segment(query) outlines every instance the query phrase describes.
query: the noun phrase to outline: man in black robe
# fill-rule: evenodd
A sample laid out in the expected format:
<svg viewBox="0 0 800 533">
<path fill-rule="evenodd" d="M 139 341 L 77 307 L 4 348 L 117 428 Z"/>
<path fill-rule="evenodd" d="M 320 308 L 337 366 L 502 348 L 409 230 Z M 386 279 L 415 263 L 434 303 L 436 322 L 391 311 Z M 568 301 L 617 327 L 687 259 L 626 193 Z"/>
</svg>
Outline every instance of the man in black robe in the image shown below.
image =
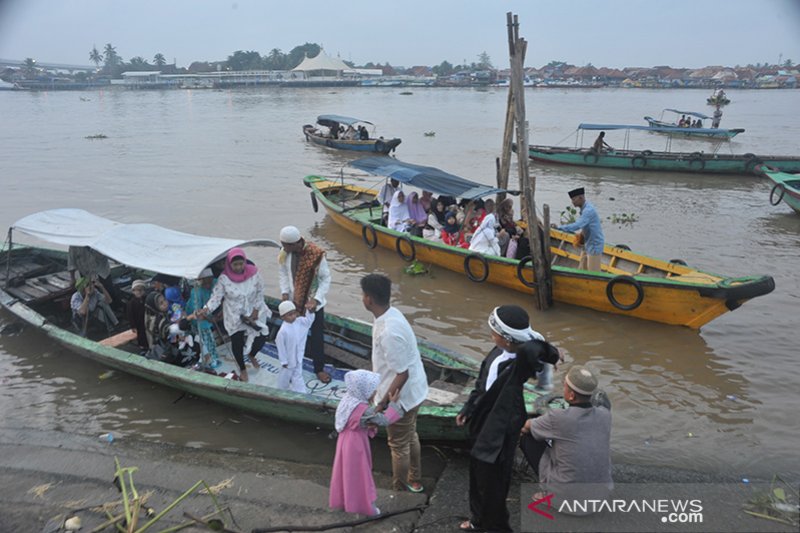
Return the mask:
<svg viewBox="0 0 800 533">
<path fill-rule="evenodd" d="M 545 341 L 542 336 L 530 328 L 528 313 L 519 306 L 502 306 L 495 309 L 488 320 L 495 347 L 483 361 L 475 387 L 456 419 L 458 425 L 468 425 L 471 443 L 470 462 L 470 504 L 471 518 L 460 525 L 461 530 L 510 531 L 509 514 L 505 501 L 509 490 L 514 457 L 521 429 L 527 416 L 523 396 L 523 384 L 538 374 L 541 388 L 548 388 L 554 365 L 558 363 L 560 355 L 557 349 Z"/>
</svg>

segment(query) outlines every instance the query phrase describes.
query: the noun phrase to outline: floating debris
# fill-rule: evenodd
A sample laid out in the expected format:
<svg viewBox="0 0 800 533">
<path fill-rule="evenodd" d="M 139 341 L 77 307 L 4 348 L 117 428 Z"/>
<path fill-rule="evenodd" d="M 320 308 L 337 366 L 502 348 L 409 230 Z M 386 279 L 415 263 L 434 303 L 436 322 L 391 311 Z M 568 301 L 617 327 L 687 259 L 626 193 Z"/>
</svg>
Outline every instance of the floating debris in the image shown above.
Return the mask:
<svg viewBox="0 0 800 533">
<path fill-rule="evenodd" d="M 409 265 L 409 266 L 404 269 L 405 273 L 412 275 L 417 275 L 426 274 L 430 271 L 424 264 L 416 260 Z"/>
<path fill-rule="evenodd" d="M 81 519 L 77 516 L 73 516 L 65 521 L 64 526 L 65 531 L 76 531 L 81 529 Z"/>
<path fill-rule="evenodd" d="M 107 139 L 108 137 L 107 135 L 100 133 L 101 134 L 90 135 L 85 137 L 85 138 L 90 140 L 101 139 Z"/>
<path fill-rule="evenodd" d="M 399 93 L 401 95 L 413 95 L 413 92 L 408 91 L 404 91 Z"/>
<path fill-rule="evenodd" d="M 114 375 L 114 371 L 113 370 L 109 370 L 109 371 L 103 373 L 98 376 L 98 379 L 101 380 L 105 380 L 113 376 Z"/>
<path fill-rule="evenodd" d="M 424 132 L 424 136 L 428 137 L 432 137 L 436 135 L 436 132 L 434 131 L 426 131 L 428 132 Z"/>
<path fill-rule="evenodd" d="M 28 494 L 32 494 L 39 498 L 43 498 L 45 493 L 54 486 L 54 483 L 45 483 L 47 484 L 38 485 L 33 487 L 27 491 Z"/>
</svg>

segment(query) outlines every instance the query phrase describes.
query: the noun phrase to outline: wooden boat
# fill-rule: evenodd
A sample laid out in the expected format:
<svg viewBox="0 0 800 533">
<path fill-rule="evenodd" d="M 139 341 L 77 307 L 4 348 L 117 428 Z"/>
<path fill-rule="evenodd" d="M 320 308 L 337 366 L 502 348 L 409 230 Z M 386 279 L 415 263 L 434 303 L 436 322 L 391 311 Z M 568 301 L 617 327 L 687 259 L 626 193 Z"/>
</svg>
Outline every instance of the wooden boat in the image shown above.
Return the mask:
<svg viewBox="0 0 800 533">
<path fill-rule="evenodd" d="M 334 136 L 331 132 L 338 132 L 340 125 L 355 127 L 359 125 L 373 126 L 371 122 L 351 117 L 336 115 L 320 115 L 317 119 L 318 125 L 328 128 L 327 133 L 310 124 L 303 125 L 303 133 L 307 141 L 334 149 L 380 153 L 384 155 L 394 151 L 401 142 L 399 138 L 386 139 L 382 137 L 374 138 L 374 130 L 371 138 L 363 139 L 348 139 L 338 138 L 338 133 Z"/>
<path fill-rule="evenodd" d="M 721 129 L 713 127 L 709 128 L 701 127 L 682 127 L 678 125 L 676 121 L 670 122 L 664 120 L 664 113 L 673 113 L 677 115 L 684 115 L 697 118 L 702 123 L 703 120 L 711 120 L 712 118 L 702 113 L 689 111 L 684 111 L 673 109 L 663 109 L 660 119 L 657 120 L 649 116 L 645 116 L 644 120 L 648 122 L 649 126 L 653 129 L 653 133 L 672 135 L 678 138 L 722 140 L 728 140 L 745 131 L 744 129 Z"/>
<path fill-rule="evenodd" d="M 630 131 L 653 131 L 659 129 L 647 126 L 634 125 L 580 124 L 576 131 L 576 142 L 574 148 L 559 146 L 529 145 L 529 158 L 540 163 L 619 169 L 630 169 L 651 171 L 685 172 L 701 174 L 734 174 L 757 175 L 756 166 L 763 164 L 787 172 L 800 172 L 800 157 L 792 156 L 757 155 L 752 153 L 738 154 L 730 154 L 718 153 L 722 143 L 718 143 L 711 152 L 674 152 L 670 151 L 673 134 L 668 136 L 666 150 L 662 151 L 629 149 L 630 139 Z M 584 131 L 607 131 L 624 130 L 623 148 L 599 152 L 583 147 Z"/>
<path fill-rule="evenodd" d="M 74 292 L 66 264 L 66 252 L 47 248 L 12 245 L 10 238 L 8 247 L 0 251 L 0 306 L 72 351 L 115 369 L 238 409 L 291 421 L 332 428 L 336 406 L 345 390 L 343 379 L 347 369 L 371 367 L 371 324 L 326 313 L 326 354 L 336 363 L 327 367 L 333 378 L 328 385 L 318 382 L 308 359 L 304 363 L 304 374 L 310 394 L 300 394 L 275 388 L 279 366 L 275 346 L 268 342 L 259 356 L 261 370 L 250 372 L 250 381 L 246 383 L 197 370 L 171 365 L 144 357 L 128 341 L 135 338 L 130 330 L 108 338 L 103 335 L 84 338 L 71 329 L 69 311 L 62 305 Z M 89 246 L 114 260 L 111 277 L 115 285 L 124 291 L 134 279 L 146 279 L 157 271 L 189 279 L 198 277 L 200 265 L 211 264 L 233 246 L 252 245 L 277 245 L 271 241 L 243 241 L 208 238 L 176 232 L 148 224 L 122 225 L 77 209 L 59 209 L 29 215 L 13 225 L 13 230 L 60 244 Z M 453 420 L 472 388 L 478 370 L 477 363 L 469 358 L 420 339 L 418 343 L 430 386 L 430 394 L 419 410 L 418 433 L 425 440 L 461 441 L 466 438 L 465 430 L 456 426 Z M 182 257 L 193 258 L 190 263 L 164 262 L 147 252 L 166 243 L 181 247 Z M 223 365 L 215 370 L 227 373 L 236 369 L 226 343 L 218 347 Z M 529 385 L 525 396 L 530 408 L 540 395 Z M 280 301 L 267 298 L 268 304 L 274 311 Z"/>
<path fill-rule="evenodd" d="M 724 106 L 730 104 L 731 100 L 726 96 L 724 90 L 715 90 L 711 96 L 707 98 L 707 104 L 715 107 Z"/>
<path fill-rule="evenodd" d="M 698 329 L 715 318 L 738 307 L 749 299 L 771 292 L 775 288 L 772 276 L 727 277 L 695 269 L 678 260 L 661 260 L 635 253 L 625 247 L 605 245 L 602 272 L 591 272 L 577 269 L 581 250 L 576 244 L 576 235 L 550 229 L 551 242 L 553 297 L 555 301 L 652 321 Z M 361 239 L 370 249 L 379 246 L 395 251 L 405 260 L 434 264 L 465 275 L 475 283 L 486 282 L 527 293 L 536 291 L 529 257 L 519 260 L 480 254 L 391 230 L 381 225 L 382 208 L 373 201 L 377 191 L 343 183 L 341 179 L 328 179 L 314 175 L 305 177 L 304 182 L 311 190 L 314 210 L 321 204 L 336 223 Z M 503 191 L 464 179 L 431 167 L 417 166 L 386 157 L 371 157 L 352 162 L 351 166 L 376 175 L 384 175 L 425 190 L 460 198 L 475 199 Z"/>
<path fill-rule="evenodd" d="M 756 169 L 768 178 L 775 184 L 770 193 L 770 204 L 776 207 L 782 200 L 800 215 L 800 175 L 777 171 L 764 165 L 761 165 Z"/>
</svg>

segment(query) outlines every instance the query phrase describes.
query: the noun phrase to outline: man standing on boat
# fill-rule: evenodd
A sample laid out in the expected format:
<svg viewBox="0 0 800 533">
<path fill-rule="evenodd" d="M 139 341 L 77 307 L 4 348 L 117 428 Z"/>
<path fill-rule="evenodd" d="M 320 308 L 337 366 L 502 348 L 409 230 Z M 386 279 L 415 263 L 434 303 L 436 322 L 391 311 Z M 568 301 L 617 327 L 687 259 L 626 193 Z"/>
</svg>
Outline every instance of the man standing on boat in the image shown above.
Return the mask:
<svg viewBox="0 0 800 533">
<path fill-rule="evenodd" d="M 382 205 L 382 223 L 385 227 L 388 223 L 389 208 L 394 195 L 399 188 L 400 184 L 398 180 L 390 178 L 385 183 L 376 197 L 376 200 Z"/>
<path fill-rule="evenodd" d="M 584 247 L 581 253 L 579 265 L 580 269 L 592 271 L 601 271 L 601 260 L 604 248 L 604 235 L 602 230 L 600 218 L 595 208 L 585 197 L 584 187 L 572 190 L 568 193 L 574 206 L 579 208 L 581 213 L 579 218 L 576 222 L 557 227 L 559 231 L 572 232 L 581 231 Z"/>
<path fill-rule="evenodd" d="M 380 375 L 381 380 L 374 396 L 379 409 L 386 409 L 392 396 L 399 390 L 398 402 L 405 412 L 404 417 L 387 427 L 388 443 L 391 452 L 394 490 L 406 490 L 417 493 L 423 491 L 421 480 L 421 448 L 416 428 L 418 409 L 428 394 L 428 384 L 414 332 L 407 320 L 400 311 L 390 305 L 391 293 L 391 279 L 379 274 L 369 274 L 361 279 L 362 298 L 364 306 L 374 317 L 372 336 L 372 370 Z"/>
<path fill-rule="evenodd" d="M 306 345 L 306 356 L 313 360 L 314 371 L 321 382 L 326 384 L 331 381 L 331 377 L 324 369 L 325 360 L 324 349 L 324 307 L 331 280 L 330 270 L 325 257 L 325 252 L 315 244 L 304 240 L 299 230 L 293 226 L 286 226 L 279 232 L 282 249 L 278 256 L 279 268 L 279 283 L 283 301 L 293 301 L 297 309 L 306 309 L 316 315 L 310 330 L 310 336 Z"/>
</svg>

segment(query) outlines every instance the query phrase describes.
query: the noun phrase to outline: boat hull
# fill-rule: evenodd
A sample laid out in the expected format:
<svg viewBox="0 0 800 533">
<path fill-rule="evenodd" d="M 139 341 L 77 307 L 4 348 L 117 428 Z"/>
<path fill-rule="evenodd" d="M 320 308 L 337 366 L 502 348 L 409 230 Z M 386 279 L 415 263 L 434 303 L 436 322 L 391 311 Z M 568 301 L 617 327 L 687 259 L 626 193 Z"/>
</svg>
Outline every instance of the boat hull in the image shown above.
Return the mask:
<svg viewBox="0 0 800 533">
<path fill-rule="evenodd" d="M 760 165 L 758 169 L 775 184 L 770 193 L 770 203 L 777 206 L 782 200 L 797 213 L 800 214 L 800 175 L 793 174 L 775 171 Z"/>
<path fill-rule="evenodd" d="M 657 120 L 650 117 L 644 117 L 650 126 L 659 129 L 656 133 L 667 135 L 676 138 L 701 139 L 724 140 L 728 140 L 745 131 L 744 129 L 718 129 L 694 128 L 679 127 L 674 124 Z"/>
<path fill-rule="evenodd" d="M 304 126 L 303 131 L 307 141 L 311 142 L 318 145 L 340 150 L 376 153 L 385 155 L 395 150 L 401 142 L 401 139 L 381 139 L 357 140 L 333 139 L 316 134 L 311 131 L 315 128 L 311 126 Z"/>
<path fill-rule="evenodd" d="M 556 260 L 552 268 L 553 298 L 557 301 L 605 312 L 673 325 L 679 325 L 697 329 L 717 317 L 739 306 L 747 299 L 771 292 L 775 282 L 768 275 L 749 279 L 744 284 L 683 266 L 651 258 L 610 246 L 605 246 L 604 272 L 590 272 L 562 265 L 577 264 L 580 252 L 573 242 L 576 236 L 551 229 L 552 252 Z M 315 176 L 309 176 L 304 179 L 318 203 L 322 204 L 333 221 L 372 248 L 379 246 L 400 254 L 406 260 L 414 259 L 439 266 L 461 274 L 483 279 L 482 283 L 489 283 L 529 294 L 535 293 L 531 269 L 516 260 L 492 256 L 481 256 L 467 250 L 393 231 L 379 224 L 380 208 L 376 206 L 373 218 L 366 209 L 343 209 L 340 203 L 330 200 L 331 195 L 343 189 L 351 193 L 372 194 L 376 192 L 331 181 Z M 627 280 L 612 281 L 625 273 L 618 267 L 629 263 L 642 265 L 643 272 L 660 272 L 668 277 L 635 276 L 638 288 Z M 624 309 L 612 302 L 608 292 L 611 282 L 613 299 L 624 308 L 635 303 L 641 290 L 641 301 L 634 308 Z M 732 293 L 726 285 L 736 285 L 736 291 Z M 678 281 L 679 276 L 695 282 Z"/>
<path fill-rule="evenodd" d="M 701 153 L 703 152 L 682 153 L 664 152 L 645 150 L 621 150 L 598 153 L 585 149 L 572 149 L 563 147 L 533 145 L 529 147 L 529 158 L 540 163 L 590 167 L 647 171 L 681 172 L 700 174 L 732 174 L 757 175 L 756 166 L 763 164 L 787 172 L 800 172 L 800 157 L 782 156 L 761 156 L 753 154 L 733 155 Z"/>
</svg>

